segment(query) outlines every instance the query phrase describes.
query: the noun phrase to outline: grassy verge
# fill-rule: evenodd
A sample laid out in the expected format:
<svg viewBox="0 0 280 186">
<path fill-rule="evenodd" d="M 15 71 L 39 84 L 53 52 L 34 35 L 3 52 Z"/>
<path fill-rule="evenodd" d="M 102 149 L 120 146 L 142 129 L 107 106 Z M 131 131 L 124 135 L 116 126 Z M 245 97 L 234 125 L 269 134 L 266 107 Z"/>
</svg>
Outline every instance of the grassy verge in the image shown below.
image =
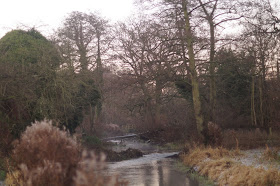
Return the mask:
<svg viewBox="0 0 280 186">
<path fill-rule="evenodd" d="M 257 168 L 250 166 L 246 166 L 233 159 L 234 157 L 239 155 L 239 152 L 234 151 L 230 151 L 222 148 L 212 148 L 196 147 L 187 154 L 183 155 L 182 157 L 185 164 L 195 169 L 199 174 L 207 177 L 219 185 L 227 185 L 231 186 L 244 185 L 256 185 L 260 186 L 273 185 L 280 185 L 280 174 L 279 170 L 271 168 L 272 169 Z"/>
</svg>

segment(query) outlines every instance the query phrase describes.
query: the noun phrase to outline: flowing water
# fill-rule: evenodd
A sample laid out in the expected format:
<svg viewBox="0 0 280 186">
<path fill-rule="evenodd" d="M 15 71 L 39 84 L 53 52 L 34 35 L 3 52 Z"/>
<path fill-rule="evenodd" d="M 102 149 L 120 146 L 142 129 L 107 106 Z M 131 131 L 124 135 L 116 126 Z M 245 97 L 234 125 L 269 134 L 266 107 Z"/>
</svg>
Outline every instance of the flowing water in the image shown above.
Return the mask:
<svg viewBox="0 0 280 186">
<path fill-rule="evenodd" d="M 191 179 L 185 171 L 180 171 L 178 167 L 178 163 L 176 159 L 170 157 L 170 156 L 178 154 L 178 152 L 167 152 L 155 145 L 138 140 L 140 139 L 132 138 L 134 139 L 116 140 L 110 140 L 118 145 L 113 146 L 113 150 L 120 151 L 125 150 L 129 148 L 133 148 L 138 149 L 147 154 L 140 158 L 128 160 L 117 162 L 108 163 L 108 168 L 106 171 L 108 175 L 118 175 L 120 179 L 127 180 L 130 186 L 197 186 L 199 185 L 198 181 Z M 0 186 L 4 184 L 0 180 Z"/>
<path fill-rule="evenodd" d="M 195 186 L 199 185 L 197 181 L 192 179 L 188 177 L 187 173 L 179 170 L 177 160 L 173 158 L 167 158 L 169 157 L 178 154 L 178 152 L 165 152 L 158 147 L 158 146 L 143 142 L 134 138 L 135 139 L 128 139 L 120 141 L 116 140 L 112 141 L 118 144 L 113 149 L 117 151 L 125 150 L 128 148 L 134 148 L 143 151 L 146 155 L 140 158 L 134 159 L 111 163 L 108 164 L 108 174 L 113 175 L 119 175 L 119 179 L 129 180 L 129 185 L 142 186 Z"/>
</svg>

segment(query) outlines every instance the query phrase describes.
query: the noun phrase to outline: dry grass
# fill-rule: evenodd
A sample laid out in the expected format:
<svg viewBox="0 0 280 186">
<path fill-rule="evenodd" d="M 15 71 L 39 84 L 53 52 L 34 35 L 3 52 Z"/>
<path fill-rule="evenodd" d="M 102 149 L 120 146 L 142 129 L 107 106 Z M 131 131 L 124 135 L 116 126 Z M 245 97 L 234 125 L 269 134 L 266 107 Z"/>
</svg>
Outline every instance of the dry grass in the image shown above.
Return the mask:
<svg viewBox="0 0 280 186">
<path fill-rule="evenodd" d="M 184 157 L 184 162 L 189 165 L 194 166 L 196 166 L 201 162 L 207 159 L 219 159 L 225 156 L 230 156 L 230 151 L 227 150 L 223 148 L 218 148 L 206 147 L 206 148 L 202 146 L 198 146 L 189 149 L 193 149 L 191 152 Z"/>
<path fill-rule="evenodd" d="M 197 148 L 187 154 L 183 157 L 186 164 L 196 168 L 200 174 L 208 177 L 220 185 L 239 186 L 239 185 L 246 186 L 254 186 L 256 185 L 261 186 L 276 185 L 280 185 L 280 174 L 279 170 L 275 169 L 270 169 L 266 170 L 262 168 L 257 168 L 243 165 L 231 159 L 235 154 L 236 156 L 236 151 L 230 151 L 220 148 Z"/>
<path fill-rule="evenodd" d="M 280 157 L 279 152 L 280 149 L 275 147 L 268 147 L 268 145 L 266 145 L 266 149 L 262 155 L 262 159 L 268 161 L 266 160 L 271 161 L 280 161 Z"/>
<path fill-rule="evenodd" d="M 256 168 L 238 164 L 239 163 L 233 163 L 231 166 L 224 170 L 223 171 L 217 181 L 220 185 L 238 186 L 242 185 L 247 186 L 252 186 L 256 185 L 261 186 L 270 186 L 279 185 L 280 183 L 280 174 L 278 170 L 274 169 L 264 170 L 266 169 L 260 168 Z"/>
<path fill-rule="evenodd" d="M 218 179 L 224 170 L 225 170 L 232 166 L 232 161 L 226 158 L 221 158 L 223 159 L 212 160 L 206 163 L 207 162 L 203 162 L 198 164 L 200 171 L 201 174 L 210 178 L 210 179 L 215 181 L 218 180 Z"/>
<path fill-rule="evenodd" d="M 125 182 L 119 181 L 116 177 L 110 176 L 105 176 L 100 173 L 100 170 L 106 165 L 104 161 L 106 157 L 102 156 L 97 156 L 93 153 L 85 152 L 81 155 L 79 145 L 76 140 L 71 137 L 66 131 L 63 131 L 56 127 L 54 127 L 50 121 L 44 121 L 40 122 L 37 122 L 28 127 L 19 140 L 14 143 L 14 149 L 12 157 L 13 163 L 10 163 L 9 172 L 5 181 L 7 186 L 11 185 L 38 186 L 36 185 L 46 186 L 50 185 L 55 186 L 65 186 L 74 185 L 81 186 L 104 185 L 125 185 Z"/>
</svg>

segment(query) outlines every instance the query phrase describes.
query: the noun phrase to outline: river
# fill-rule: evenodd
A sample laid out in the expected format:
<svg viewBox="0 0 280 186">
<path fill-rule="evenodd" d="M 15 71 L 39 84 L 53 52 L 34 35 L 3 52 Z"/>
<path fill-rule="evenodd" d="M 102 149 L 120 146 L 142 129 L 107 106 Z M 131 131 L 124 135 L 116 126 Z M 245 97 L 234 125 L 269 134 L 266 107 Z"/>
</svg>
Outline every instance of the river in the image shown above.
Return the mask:
<svg viewBox="0 0 280 186">
<path fill-rule="evenodd" d="M 116 140 L 112 140 L 116 145 L 112 149 L 118 151 L 125 150 L 131 148 L 139 149 L 145 153 L 143 157 L 135 159 L 128 160 L 117 162 L 109 162 L 107 171 L 109 175 L 118 175 L 120 179 L 128 180 L 130 186 L 198 186 L 199 182 L 189 177 L 187 173 L 179 169 L 178 164 L 178 160 L 173 158 L 167 158 L 169 157 L 178 154 L 178 152 L 172 152 L 163 150 L 159 146 L 144 142 L 135 138 L 132 139 Z"/>
</svg>

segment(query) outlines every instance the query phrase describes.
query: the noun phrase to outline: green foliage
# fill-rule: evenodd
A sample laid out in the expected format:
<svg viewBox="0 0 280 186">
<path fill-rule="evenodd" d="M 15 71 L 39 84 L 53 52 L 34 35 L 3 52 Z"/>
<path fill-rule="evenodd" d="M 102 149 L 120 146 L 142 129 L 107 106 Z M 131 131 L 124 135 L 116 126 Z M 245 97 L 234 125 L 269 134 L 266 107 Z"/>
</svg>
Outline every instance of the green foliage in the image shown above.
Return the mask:
<svg viewBox="0 0 280 186">
<path fill-rule="evenodd" d="M 83 145 L 87 146 L 85 147 L 93 148 L 98 147 L 102 145 L 102 141 L 97 137 L 96 136 L 92 136 L 86 135 L 87 136 L 83 136 L 82 141 Z"/>
<path fill-rule="evenodd" d="M 53 67 L 57 67 L 59 65 L 60 59 L 59 55 L 57 51 L 50 41 L 49 41 L 42 35 L 34 29 L 32 29 L 28 31 L 18 30 L 14 30 L 6 34 L 0 41 L 0 46 L 1 62 L 15 63 L 23 65 L 32 64 L 48 65 Z"/>
<path fill-rule="evenodd" d="M 54 120 L 65 126 L 70 132 L 74 132 L 75 128 L 83 121 L 83 111 L 90 105 L 94 106 L 99 98 L 99 93 L 95 87 L 93 77 L 90 73 L 81 75 L 70 71 L 66 69 L 64 70 L 59 69 L 61 59 L 54 45 L 37 31 L 33 29 L 28 31 L 16 30 L 7 33 L 0 41 L 0 122 L 7 123 L 10 130 L 14 137 L 19 137 L 20 133 L 32 122 L 36 120 L 41 120 L 45 118 Z"/>
<path fill-rule="evenodd" d="M 216 53 L 216 60 L 218 65 L 217 70 L 217 95 L 219 99 L 226 100 L 227 104 L 228 104 L 238 112 L 238 114 L 242 114 L 249 115 L 250 113 L 250 97 L 251 75 L 251 70 L 252 66 L 248 60 L 246 60 L 246 56 L 239 55 L 230 50 L 224 49 Z"/>
<path fill-rule="evenodd" d="M 62 117 L 61 123 L 72 133 L 73 133 L 76 127 L 82 122 L 83 118 L 83 111 L 88 111 L 90 105 L 92 106 L 96 105 L 99 99 L 100 99 L 100 95 L 94 83 L 93 79 L 92 74 L 87 74 L 85 77 L 85 74 L 78 74 L 72 79 L 67 79 L 71 81 L 66 84 L 71 86 L 67 89 L 68 99 L 63 103 L 63 107 L 67 106 L 67 112 L 62 113 Z M 65 110 L 62 108 L 58 110 Z M 69 100 L 70 102 L 72 104 L 69 104 Z M 67 119 L 62 119 L 65 118 Z"/>
<path fill-rule="evenodd" d="M 4 181 L 6 176 L 6 172 L 2 170 L 0 170 L 0 181 Z"/>
<path fill-rule="evenodd" d="M 179 92 L 183 97 L 184 98 L 189 101 L 192 102 L 192 88 L 191 84 L 188 80 L 184 79 L 179 80 L 175 81 L 175 86 L 176 84 L 177 89 Z"/>
<path fill-rule="evenodd" d="M 56 67 L 58 67 L 60 58 L 58 53 L 53 45 L 47 39 L 34 29 L 28 30 L 30 31 L 16 30 L 12 31 L 6 34 L 0 41 L 0 93 L 0 121 L 10 124 L 8 125 L 13 135 L 18 137 L 21 131 L 23 131 L 27 125 L 36 119 L 41 119 L 46 116 L 38 115 L 37 109 L 39 102 L 38 102 L 44 95 L 45 88 L 49 83 L 54 81 L 56 77 Z"/>
</svg>

